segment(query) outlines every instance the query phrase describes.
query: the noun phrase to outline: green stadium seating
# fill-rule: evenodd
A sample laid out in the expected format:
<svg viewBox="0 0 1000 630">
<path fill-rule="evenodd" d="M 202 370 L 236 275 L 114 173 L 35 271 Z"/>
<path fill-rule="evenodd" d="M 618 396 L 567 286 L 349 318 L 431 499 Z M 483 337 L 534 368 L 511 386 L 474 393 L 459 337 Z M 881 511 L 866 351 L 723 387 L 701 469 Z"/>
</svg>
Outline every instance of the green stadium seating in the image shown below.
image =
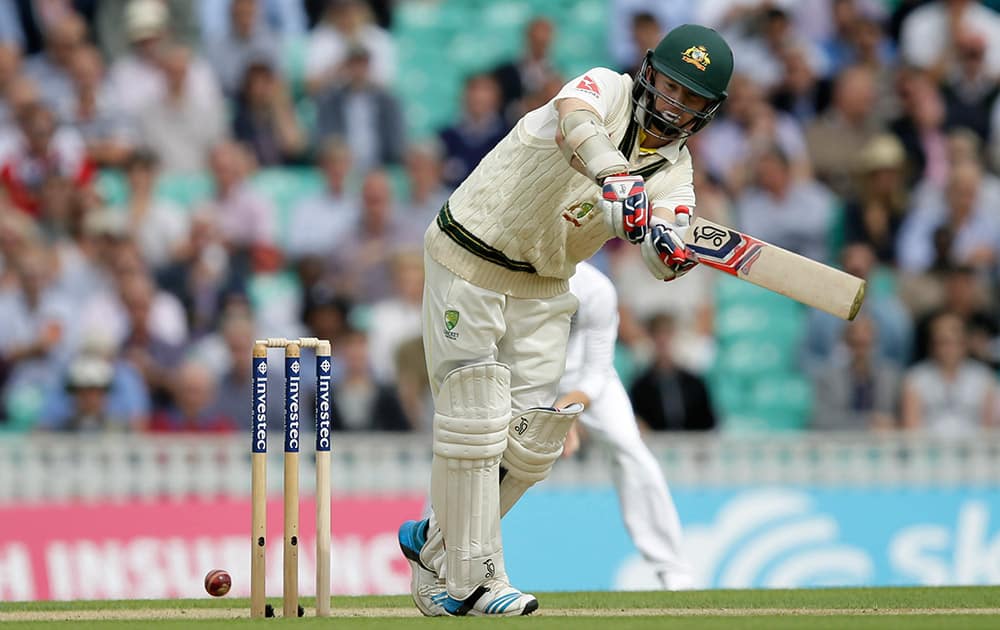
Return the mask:
<svg viewBox="0 0 1000 630">
<path fill-rule="evenodd" d="M 188 210 L 209 199 L 213 195 L 214 185 L 210 174 L 206 171 L 192 174 L 165 174 L 161 176 L 157 184 L 157 197 L 168 199 Z"/>
<path fill-rule="evenodd" d="M 754 413 L 768 417 L 792 419 L 805 419 L 811 414 L 813 401 L 811 383 L 805 378 L 795 373 L 776 373 L 762 375 L 754 380 L 748 401 L 748 406 Z"/>
<path fill-rule="evenodd" d="M 517 0 L 498 3 L 491 0 L 412 0 L 398 5 L 394 13 L 393 32 L 398 48 L 399 68 L 394 89 L 406 108 L 408 132 L 414 137 L 421 137 L 434 132 L 452 121 L 459 108 L 462 82 L 469 73 L 487 70 L 518 53 L 522 46 L 524 25 L 536 15 L 545 15 L 553 18 L 557 26 L 553 57 L 560 72 L 568 78 L 596 65 L 608 65 L 606 22 L 608 8 L 603 0 Z"/>
</svg>

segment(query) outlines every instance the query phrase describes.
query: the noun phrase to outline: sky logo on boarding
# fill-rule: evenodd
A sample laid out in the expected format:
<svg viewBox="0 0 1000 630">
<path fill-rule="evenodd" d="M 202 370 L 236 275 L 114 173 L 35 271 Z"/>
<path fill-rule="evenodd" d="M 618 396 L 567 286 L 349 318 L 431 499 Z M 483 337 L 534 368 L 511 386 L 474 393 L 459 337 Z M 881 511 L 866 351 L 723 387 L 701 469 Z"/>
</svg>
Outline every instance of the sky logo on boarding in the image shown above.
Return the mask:
<svg viewBox="0 0 1000 630">
<path fill-rule="evenodd" d="M 453 330 L 457 326 L 460 316 L 458 310 L 449 310 L 444 311 L 444 316 L 445 328 L 444 333 L 446 337 L 453 340 L 458 338 L 458 333 Z"/>
</svg>

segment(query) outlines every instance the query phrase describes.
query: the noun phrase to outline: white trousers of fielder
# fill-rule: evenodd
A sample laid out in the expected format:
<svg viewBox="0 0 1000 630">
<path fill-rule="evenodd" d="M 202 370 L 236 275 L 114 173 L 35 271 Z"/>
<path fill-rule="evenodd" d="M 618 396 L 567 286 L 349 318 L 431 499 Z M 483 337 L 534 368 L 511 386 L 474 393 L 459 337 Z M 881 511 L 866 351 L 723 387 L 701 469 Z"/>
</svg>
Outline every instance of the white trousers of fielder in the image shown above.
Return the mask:
<svg viewBox="0 0 1000 630">
<path fill-rule="evenodd" d="M 681 524 L 660 465 L 641 437 L 628 396 L 620 380 L 616 377 L 609 380 L 599 395 L 584 411 L 579 420 L 592 440 L 599 443 L 609 451 L 612 459 L 612 472 L 625 526 L 634 544 L 641 554 L 657 571 L 666 588 L 677 589 L 691 588 L 690 568 L 683 558 Z"/>
</svg>

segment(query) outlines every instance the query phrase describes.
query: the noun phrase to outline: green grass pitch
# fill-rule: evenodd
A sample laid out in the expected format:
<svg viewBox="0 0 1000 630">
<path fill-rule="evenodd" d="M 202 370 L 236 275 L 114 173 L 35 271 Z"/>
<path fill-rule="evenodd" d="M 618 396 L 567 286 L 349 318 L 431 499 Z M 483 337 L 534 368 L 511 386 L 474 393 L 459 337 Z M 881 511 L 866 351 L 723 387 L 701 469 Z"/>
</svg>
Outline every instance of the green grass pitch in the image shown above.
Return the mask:
<svg viewBox="0 0 1000 630">
<path fill-rule="evenodd" d="M 693 630 L 730 629 L 819 630 L 848 628 L 929 629 L 1000 629 L 1000 587 L 943 587 L 939 588 L 888 588 L 706 591 L 675 593 L 657 592 L 540 593 L 541 610 L 529 617 L 489 619 L 489 627 L 598 630 L 648 629 Z M 459 623 L 485 623 L 480 621 L 420 617 L 408 597 L 337 597 L 332 600 L 333 619 L 312 618 L 314 600 L 302 597 L 306 618 L 249 620 L 247 600 L 235 598 L 172 600 L 0 603 L 0 625 L 11 630 L 25 630 L 31 628 L 88 630 L 97 628 L 214 629 L 284 627 L 382 630 L 437 627 Z M 281 599 L 269 599 L 280 615 Z"/>
</svg>

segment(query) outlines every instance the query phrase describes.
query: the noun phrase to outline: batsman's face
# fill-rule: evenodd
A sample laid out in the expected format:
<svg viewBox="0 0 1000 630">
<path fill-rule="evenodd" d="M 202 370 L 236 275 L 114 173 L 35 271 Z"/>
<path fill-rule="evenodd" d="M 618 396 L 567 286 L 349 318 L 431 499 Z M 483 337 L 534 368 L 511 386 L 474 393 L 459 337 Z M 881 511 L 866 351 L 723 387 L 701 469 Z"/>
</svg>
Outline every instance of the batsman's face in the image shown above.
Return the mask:
<svg viewBox="0 0 1000 630">
<path fill-rule="evenodd" d="M 709 100 L 692 92 L 665 75 L 654 71 L 654 83 L 657 93 L 654 103 L 655 109 L 668 120 L 672 120 L 678 127 L 684 127 L 694 120 L 694 112 L 704 111 L 709 106 Z"/>
</svg>

